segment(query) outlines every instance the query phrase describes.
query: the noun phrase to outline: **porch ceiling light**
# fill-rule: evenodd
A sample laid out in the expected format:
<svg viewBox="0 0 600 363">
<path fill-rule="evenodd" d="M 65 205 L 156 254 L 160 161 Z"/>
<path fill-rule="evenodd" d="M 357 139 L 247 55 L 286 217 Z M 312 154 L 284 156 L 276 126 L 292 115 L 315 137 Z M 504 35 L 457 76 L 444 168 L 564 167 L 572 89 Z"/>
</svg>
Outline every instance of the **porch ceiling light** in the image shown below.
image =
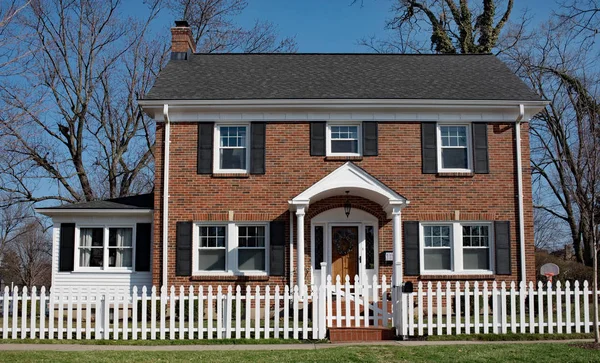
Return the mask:
<svg viewBox="0 0 600 363">
<path fill-rule="evenodd" d="M 352 206 L 349 199 L 349 191 L 345 191 L 346 195 L 346 200 L 344 204 L 344 210 L 347 217 L 348 219 L 352 208 Z"/>
</svg>

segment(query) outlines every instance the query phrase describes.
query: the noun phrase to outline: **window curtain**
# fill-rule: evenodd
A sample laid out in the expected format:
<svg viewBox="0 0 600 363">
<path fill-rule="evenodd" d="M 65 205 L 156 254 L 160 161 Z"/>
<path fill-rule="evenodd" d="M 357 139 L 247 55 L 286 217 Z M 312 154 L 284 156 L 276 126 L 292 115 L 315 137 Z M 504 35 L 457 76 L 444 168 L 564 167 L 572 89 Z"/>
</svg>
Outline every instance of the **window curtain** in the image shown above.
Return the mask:
<svg viewBox="0 0 600 363">
<path fill-rule="evenodd" d="M 118 228 L 117 231 L 116 242 L 117 240 L 117 251 L 116 256 L 115 267 L 131 267 L 132 255 L 131 240 L 132 242 L 132 229 L 128 228 Z"/>
<path fill-rule="evenodd" d="M 92 240 L 92 229 L 81 229 L 80 236 L 80 244 L 82 248 L 80 248 L 80 259 L 79 263 L 81 267 L 89 267 L 90 265 L 91 252 Z"/>
</svg>

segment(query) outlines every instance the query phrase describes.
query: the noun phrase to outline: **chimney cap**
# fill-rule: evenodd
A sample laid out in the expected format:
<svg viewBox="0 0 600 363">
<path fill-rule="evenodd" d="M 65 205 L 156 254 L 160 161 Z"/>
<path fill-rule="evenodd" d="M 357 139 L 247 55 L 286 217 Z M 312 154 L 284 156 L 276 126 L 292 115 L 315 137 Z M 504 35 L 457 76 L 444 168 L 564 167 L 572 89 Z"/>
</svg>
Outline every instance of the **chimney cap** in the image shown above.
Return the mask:
<svg viewBox="0 0 600 363">
<path fill-rule="evenodd" d="M 189 22 L 188 24 L 187 20 L 177 20 L 179 21 L 175 21 L 175 27 L 189 27 Z"/>
</svg>

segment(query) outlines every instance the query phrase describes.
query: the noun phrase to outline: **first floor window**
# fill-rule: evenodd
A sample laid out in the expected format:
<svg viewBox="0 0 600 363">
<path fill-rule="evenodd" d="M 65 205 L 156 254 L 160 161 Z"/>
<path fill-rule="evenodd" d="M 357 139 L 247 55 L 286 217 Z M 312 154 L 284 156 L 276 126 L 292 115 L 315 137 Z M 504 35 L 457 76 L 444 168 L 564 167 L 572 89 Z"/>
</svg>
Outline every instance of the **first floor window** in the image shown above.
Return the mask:
<svg viewBox="0 0 600 363">
<path fill-rule="evenodd" d="M 450 222 L 446 223 L 426 223 L 422 225 L 422 269 L 426 272 L 467 272 L 471 271 L 484 272 L 492 271 L 492 237 L 491 224 L 487 223 Z"/>
<path fill-rule="evenodd" d="M 424 227 L 424 266 L 426 270 L 451 270 L 451 238 L 450 234 L 451 226 L 429 225 Z"/>
<path fill-rule="evenodd" d="M 468 136 L 468 126 L 464 125 L 457 125 L 453 126 L 439 126 L 440 146 L 440 161 L 442 170 L 469 170 L 469 152 L 470 140 Z"/>
<path fill-rule="evenodd" d="M 133 247 L 132 242 L 133 228 L 109 228 L 109 244 L 108 248 L 109 256 L 109 267 L 132 267 L 132 263 Z"/>
<path fill-rule="evenodd" d="M 104 228 L 80 228 L 79 263 L 79 267 L 103 267 L 104 253 Z"/>
<path fill-rule="evenodd" d="M 490 259 L 489 226 L 485 225 L 465 225 L 462 226 L 463 244 L 463 266 L 465 270 L 490 270 Z"/>
<path fill-rule="evenodd" d="M 198 262 L 198 270 L 209 271 L 222 271 L 226 270 L 226 236 L 226 226 L 201 226 L 200 228 Z"/>
<path fill-rule="evenodd" d="M 238 226 L 238 269 L 241 271 L 265 271 L 266 254 L 265 227 L 263 226 Z"/>
</svg>

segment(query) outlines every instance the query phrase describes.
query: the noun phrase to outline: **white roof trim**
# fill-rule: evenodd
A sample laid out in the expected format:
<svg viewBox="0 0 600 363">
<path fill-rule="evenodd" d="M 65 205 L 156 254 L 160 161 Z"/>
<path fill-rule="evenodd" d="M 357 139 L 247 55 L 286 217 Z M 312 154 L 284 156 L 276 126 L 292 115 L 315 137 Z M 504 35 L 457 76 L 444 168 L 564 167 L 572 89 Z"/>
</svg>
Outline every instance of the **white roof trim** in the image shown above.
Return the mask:
<svg viewBox="0 0 600 363">
<path fill-rule="evenodd" d="M 153 212 L 153 209 L 87 209 L 81 209 L 73 208 L 69 209 L 63 208 L 59 209 L 49 208 L 36 208 L 35 212 L 51 217 L 57 215 L 64 215 L 75 214 L 79 215 L 83 214 L 87 215 L 91 215 L 122 214 L 132 215 L 139 214 L 149 214 Z"/>
<path fill-rule="evenodd" d="M 346 191 L 350 191 L 350 195 L 360 196 L 373 201 L 381 205 L 389 215 L 393 208 L 402 208 L 409 204 L 409 201 L 351 162 L 347 162 L 289 201 L 290 206 L 290 210 L 295 210 L 299 207 L 307 207 L 311 203 L 331 196 L 340 195 L 344 195 Z"/>
</svg>

